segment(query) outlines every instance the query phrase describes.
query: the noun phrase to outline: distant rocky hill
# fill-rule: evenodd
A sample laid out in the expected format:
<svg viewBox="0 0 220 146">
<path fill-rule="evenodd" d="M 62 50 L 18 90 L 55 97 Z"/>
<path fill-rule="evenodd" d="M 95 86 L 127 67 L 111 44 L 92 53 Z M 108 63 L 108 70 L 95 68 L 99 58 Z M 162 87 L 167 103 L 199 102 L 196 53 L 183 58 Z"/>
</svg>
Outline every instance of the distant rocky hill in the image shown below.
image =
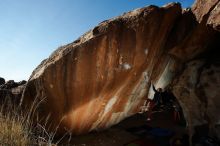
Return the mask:
<svg viewBox="0 0 220 146">
<path fill-rule="evenodd" d="M 219 0 L 197 0 L 191 9 L 182 9 L 179 3 L 171 3 L 162 7 L 150 6 L 134 10 L 112 19 L 104 21 L 72 43 L 61 47 L 54 52 L 50 57 L 42 62 L 33 72 L 28 82 L 23 95 L 23 105 L 27 106 L 35 100 L 42 101 L 38 108 L 41 117 L 45 119 L 49 116 L 50 127 L 53 128 L 59 125 L 59 132 L 63 132 L 68 131 L 74 134 L 80 134 L 95 130 L 107 128 L 140 111 L 140 107 L 148 97 L 152 97 L 151 81 L 158 87 L 164 88 L 168 85 L 172 85 L 174 93 L 181 105 L 186 119 L 190 134 L 193 134 L 193 126 L 208 124 L 210 135 L 220 136 L 220 116 L 219 112 L 220 102 L 220 58 L 220 5 Z"/>
</svg>

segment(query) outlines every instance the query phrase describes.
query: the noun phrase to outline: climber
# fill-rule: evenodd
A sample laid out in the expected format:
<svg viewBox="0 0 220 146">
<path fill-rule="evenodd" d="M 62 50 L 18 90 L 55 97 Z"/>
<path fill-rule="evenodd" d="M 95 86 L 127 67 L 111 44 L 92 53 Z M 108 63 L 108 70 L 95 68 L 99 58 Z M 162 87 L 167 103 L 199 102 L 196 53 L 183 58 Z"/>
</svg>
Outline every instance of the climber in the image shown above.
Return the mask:
<svg viewBox="0 0 220 146">
<path fill-rule="evenodd" d="M 158 109 L 160 106 L 162 102 L 162 95 L 163 91 L 162 93 L 162 88 L 159 88 L 156 90 L 154 85 L 152 84 L 153 89 L 155 93 L 154 92 L 154 96 L 151 102 L 150 103 L 150 107 L 149 108 L 147 121 L 150 121 L 151 120 L 152 110 L 154 109 Z"/>
</svg>

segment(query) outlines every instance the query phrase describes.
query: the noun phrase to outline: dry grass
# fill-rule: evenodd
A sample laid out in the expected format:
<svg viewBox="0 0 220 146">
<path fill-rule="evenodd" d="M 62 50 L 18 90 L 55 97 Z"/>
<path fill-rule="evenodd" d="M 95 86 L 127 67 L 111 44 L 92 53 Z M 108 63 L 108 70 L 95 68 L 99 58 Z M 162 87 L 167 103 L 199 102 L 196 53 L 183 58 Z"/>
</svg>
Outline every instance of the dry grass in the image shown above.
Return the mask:
<svg viewBox="0 0 220 146">
<path fill-rule="evenodd" d="M 8 114 L 4 116 L 1 113 L 0 122 L 0 145 L 5 146 L 26 146 L 30 144 L 29 138 L 28 131 L 26 131 L 26 128 L 20 120 L 20 119 L 14 116 L 12 116 L 8 115 Z"/>
<path fill-rule="evenodd" d="M 37 124 L 39 126 L 33 126 L 32 121 L 30 117 L 31 114 L 33 109 L 32 110 L 25 113 L 26 114 L 21 114 L 19 107 L 12 103 L 7 101 L 2 105 L 0 105 L 1 108 L 0 113 L 0 146 L 52 146 L 56 145 L 52 143 L 55 133 L 49 133 L 45 130 L 44 126 Z M 35 132 L 33 131 L 37 131 L 37 133 Z"/>
</svg>

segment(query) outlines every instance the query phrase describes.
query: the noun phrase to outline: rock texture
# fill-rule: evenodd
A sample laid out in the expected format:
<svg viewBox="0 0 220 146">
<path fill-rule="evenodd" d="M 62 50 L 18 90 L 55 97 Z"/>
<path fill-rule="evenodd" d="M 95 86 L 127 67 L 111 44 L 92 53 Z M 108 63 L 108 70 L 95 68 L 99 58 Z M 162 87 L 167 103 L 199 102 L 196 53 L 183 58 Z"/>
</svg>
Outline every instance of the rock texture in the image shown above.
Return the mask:
<svg viewBox="0 0 220 146">
<path fill-rule="evenodd" d="M 42 62 L 33 72 L 24 91 L 22 103 L 25 106 L 31 105 L 35 100 L 39 101 L 38 111 L 42 119 L 47 119 L 51 130 L 59 124 L 59 132 L 69 131 L 75 134 L 80 134 L 95 130 L 107 128 L 138 112 L 146 99 L 152 97 L 151 80 L 158 87 L 165 87 L 171 83 L 175 91 L 174 92 L 181 104 L 190 130 L 197 125 L 207 123 L 212 127 L 217 125 L 220 117 L 214 116 L 219 108 L 219 93 L 218 89 L 219 85 L 219 54 L 218 50 L 220 41 L 219 32 L 210 26 L 207 22 L 202 20 L 217 3 L 213 0 L 214 4 L 203 10 L 198 6 L 204 2 L 202 0 L 196 2 L 193 7 L 193 12 L 189 9 L 182 9 L 179 3 L 171 3 L 160 8 L 155 6 L 150 6 L 132 11 L 116 18 L 104 21 L 74 42 L 59 48 L 47 59 Z M 210 133 L 215 134 L 215 130 Z"/>
<path fill-rule="evenodd" d="M 200 0 L 196 0 L 192 8 L 192 10 L 196 18 L 199 23 L 197 27 L 199 32 L 199 34 L 192 37 L 198 40 L 199 45 L 192 45 L 186 46 L 186 49 L 193 50 L 189 47 L 196 46 L 196 49 L 201 51 L 201 54 L 184 63 L 184 67 L 180 74 L 176 78 L 173 84 L 174 86 L 174 92 L 177 97 L 181 103 L 184 110 L 186 120 L 187 120 L 191 136 L 193 135 L 195 126 L 208 125 L 209 131 L 208 135 L 220 138 L 219 131 L 220 133 L 220 117 L 217 115 L 220 108 L 219 96 L 220 94 L 219 88 L 220 90 L 220 50 L 219 52 L 220 44 L 220 40 L 219 27 L 220 22 L 219 11 L 219 0 L 212 0 L 208 1 Z"/>
<path fill-rule="evenodd" d="M 192 5 L 192 9 L 199 23 L 205 23 L 209 25 L 215 29 L 219 31 L 220 31 L 220 1 L 218 0 L 196 0 L 193 6 Z"/>
</svg>

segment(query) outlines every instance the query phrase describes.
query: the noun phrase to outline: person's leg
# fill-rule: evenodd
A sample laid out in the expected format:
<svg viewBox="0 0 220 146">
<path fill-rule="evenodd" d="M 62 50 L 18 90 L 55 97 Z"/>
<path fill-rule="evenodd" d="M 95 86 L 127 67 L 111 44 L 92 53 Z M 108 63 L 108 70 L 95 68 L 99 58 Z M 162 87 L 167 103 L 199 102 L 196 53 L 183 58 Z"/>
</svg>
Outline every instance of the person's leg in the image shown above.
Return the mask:
<svg viewBox="0 0 220 146">
<path fill-rule="evenodd" d="M 149 110 L 148 113 L 147 117 L 147 121 L 150 121 L 151 119 L 152 110 Z"/>
<path fill-rule="evenodd" d="M 147 121 L 150 121 L 151 120 L 152 112 L 152 111 L 154 107 L 154 103 L 152 102 L 150 102 L 150 105 L 149 110 L 147 114 Z"/>
</svg>

